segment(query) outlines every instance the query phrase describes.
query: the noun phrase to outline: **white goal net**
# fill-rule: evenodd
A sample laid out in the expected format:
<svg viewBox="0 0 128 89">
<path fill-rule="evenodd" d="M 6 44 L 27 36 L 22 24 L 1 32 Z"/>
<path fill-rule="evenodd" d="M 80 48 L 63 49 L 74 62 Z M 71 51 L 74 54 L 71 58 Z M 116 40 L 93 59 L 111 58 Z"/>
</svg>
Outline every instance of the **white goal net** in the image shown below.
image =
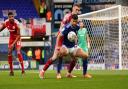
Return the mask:
<svg viewBox="0 0 128 89">
<path fill-rule="evenodd" d="M 80 15 L 79 14 L 79 19 L 83 21 L 88 31 L 89 36 L 91 41 L 90 55 L 89 59 L 89 64 L 94 64 L 92 65 L 100 64 L 104 64 L 104 68 L 107 69 L 128 69 L 128 7 L 126 7 L 118 5 L 119 6 L 115 6 L 101 10 L 88 13 Z"/>
</svg>

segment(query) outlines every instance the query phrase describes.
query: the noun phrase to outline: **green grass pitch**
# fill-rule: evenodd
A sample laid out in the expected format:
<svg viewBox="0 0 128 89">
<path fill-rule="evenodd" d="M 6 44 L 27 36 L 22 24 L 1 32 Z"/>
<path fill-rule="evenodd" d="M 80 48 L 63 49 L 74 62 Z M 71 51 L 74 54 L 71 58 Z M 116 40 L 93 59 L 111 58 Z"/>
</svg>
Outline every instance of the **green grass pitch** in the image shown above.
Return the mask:
<svg viewBox="0 0 128 89">
<path fill-rule="evenodd" d="M 1 71 L 0 69 L 0 89 L 128 89 L 128 71 L 123 70 L 123 71 L 104 71 L 89 71 L 89 73 L 93 75 L 93 78 L 91 79 L 86 79 L 82 77 L 82 71 L 74 71 L 73 74 L 77 75 L 77 78 L 66 78 L 65 75 L 66 71 L 62 71 L 62 79 L 56 79 L 56 72 L 54 71 L 47 71 L 45 75 L 45 79 L 40 79 L 38 76 L 38 71 L 33 70 L 29 71 L 26 71 L 26 74 L 23 76 L 21 76 L 21 72 L 15 70 L 15 76 L 11 77 L 8 75 L 8 71 Z"/>
</svg>

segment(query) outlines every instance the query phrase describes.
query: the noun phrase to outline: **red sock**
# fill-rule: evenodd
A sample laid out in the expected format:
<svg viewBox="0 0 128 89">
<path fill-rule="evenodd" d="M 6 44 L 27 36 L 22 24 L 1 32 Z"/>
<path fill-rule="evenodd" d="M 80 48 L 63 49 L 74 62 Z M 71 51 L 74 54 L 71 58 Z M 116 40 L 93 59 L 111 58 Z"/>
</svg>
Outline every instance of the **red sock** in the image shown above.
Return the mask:
<svg viewBox="0 0 128 89">
<path fill-rule="evenodd" d="M 43 69 L 45 72 L 47 70 L 52 63 L 53 61 L 52 62 L 51 57 L 46 63 Z"/>
<path fill-rule="evenodd" d="M 13 72 L 13 66 L 12 59 L 12 55 L 8 55 L 8 61 L 10 68 L 10 72 Z"/>
<path fill-rule="evenodd" d="M 72 60 L 70 63 L 68 70 L 69 73 L 71 73 L 76 64 L 76 60 Z"/>
<path fill-rule="evenodd" d="M 22 72 L 24 72 L 24 67 L 22 54 L 20 53 L 19 52 L 18 57 L 19 61 L 21 65 Z"/>
</svg>

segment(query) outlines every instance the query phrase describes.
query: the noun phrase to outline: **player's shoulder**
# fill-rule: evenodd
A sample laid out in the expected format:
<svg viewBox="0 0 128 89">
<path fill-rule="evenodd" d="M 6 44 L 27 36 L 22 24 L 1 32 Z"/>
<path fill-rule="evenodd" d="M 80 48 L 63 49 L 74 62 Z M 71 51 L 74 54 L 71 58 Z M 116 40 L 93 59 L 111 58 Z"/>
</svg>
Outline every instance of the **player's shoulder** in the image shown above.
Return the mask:
<svg viewBox="0 0 128 89">
<path fill-rule="evenodd" d="M 67 18 L 73 15 L 71 14 L 73 13 L 68 13 L 64 16 Z"/>
<path fill-rule="evenodd" d="M 71 24 L 66 24 L 61 31 L 63 32 L 64 31 L 68 31 L 68 30 L 71 26 Z"/>
<path fill-rule="evenodd" d="M 78 25 L 77 23 L 77 27 L 80 27 L 79 23 Z"/>
<path fill-rule="evenodd" d="M 87 33 L 88 33 L 87 28 L 83 28 L 83 30 Z"/>
<path fill-rule="evenodd" d="M 84 27 L 83 30 L 86 31 L 87 31 L 87 28 Z"/>
<path fill-rule="evenodd" d="M 72 15 L 71 13 L 67 13 L 64 17 L 63 21 L 64 19 L 64 21 L 70 18 Z"/>
<path fill-rule="evenodd" d="M 19 24 L 19 21 L 15 19 L 14 18 L 14 22 L 17 24 Z M 9 22 L 9 19 L 7 19 L 4 21 L 5 23 Z"/>
<path fill-rule="evenodd" d="M 65 25 L 66 30 L 67 29 L 71 27 L 71 26 L 70 22 L 69 24 Z"/>
<path fill-rule="evenodd" d="M 19 24 L 19 21 L 16 19 L 14 19 L 14 22 L 17 24 Z"/>
<path fill-rule="evenodd" d="M 79 29 L 80 29 L 80 25 L 78 24 L 75 26 Z"/>
<path fill-rule="evenodd" d="M 9 20 L 10 19 L 7 19 L 3 22 L 7 23 Z"/>
</svg>

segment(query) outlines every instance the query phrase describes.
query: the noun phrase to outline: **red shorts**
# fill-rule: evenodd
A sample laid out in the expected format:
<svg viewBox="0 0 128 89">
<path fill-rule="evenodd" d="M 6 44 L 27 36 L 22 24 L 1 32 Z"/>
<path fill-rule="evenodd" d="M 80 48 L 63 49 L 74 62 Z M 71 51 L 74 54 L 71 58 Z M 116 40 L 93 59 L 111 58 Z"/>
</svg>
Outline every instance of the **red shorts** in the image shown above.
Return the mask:
<svg viewBox="0 0 128 89">
<path fill-rule="evenodd" d="M 18 41 L 17 41 L 14 47 L 17 49 L 20 49 L 21 47 L 21 39 Z M 15 41 L 15 39 L 11 39 L 10 37 L 8 46 L 10 49 L 11 44 Z"/>
</svg>

